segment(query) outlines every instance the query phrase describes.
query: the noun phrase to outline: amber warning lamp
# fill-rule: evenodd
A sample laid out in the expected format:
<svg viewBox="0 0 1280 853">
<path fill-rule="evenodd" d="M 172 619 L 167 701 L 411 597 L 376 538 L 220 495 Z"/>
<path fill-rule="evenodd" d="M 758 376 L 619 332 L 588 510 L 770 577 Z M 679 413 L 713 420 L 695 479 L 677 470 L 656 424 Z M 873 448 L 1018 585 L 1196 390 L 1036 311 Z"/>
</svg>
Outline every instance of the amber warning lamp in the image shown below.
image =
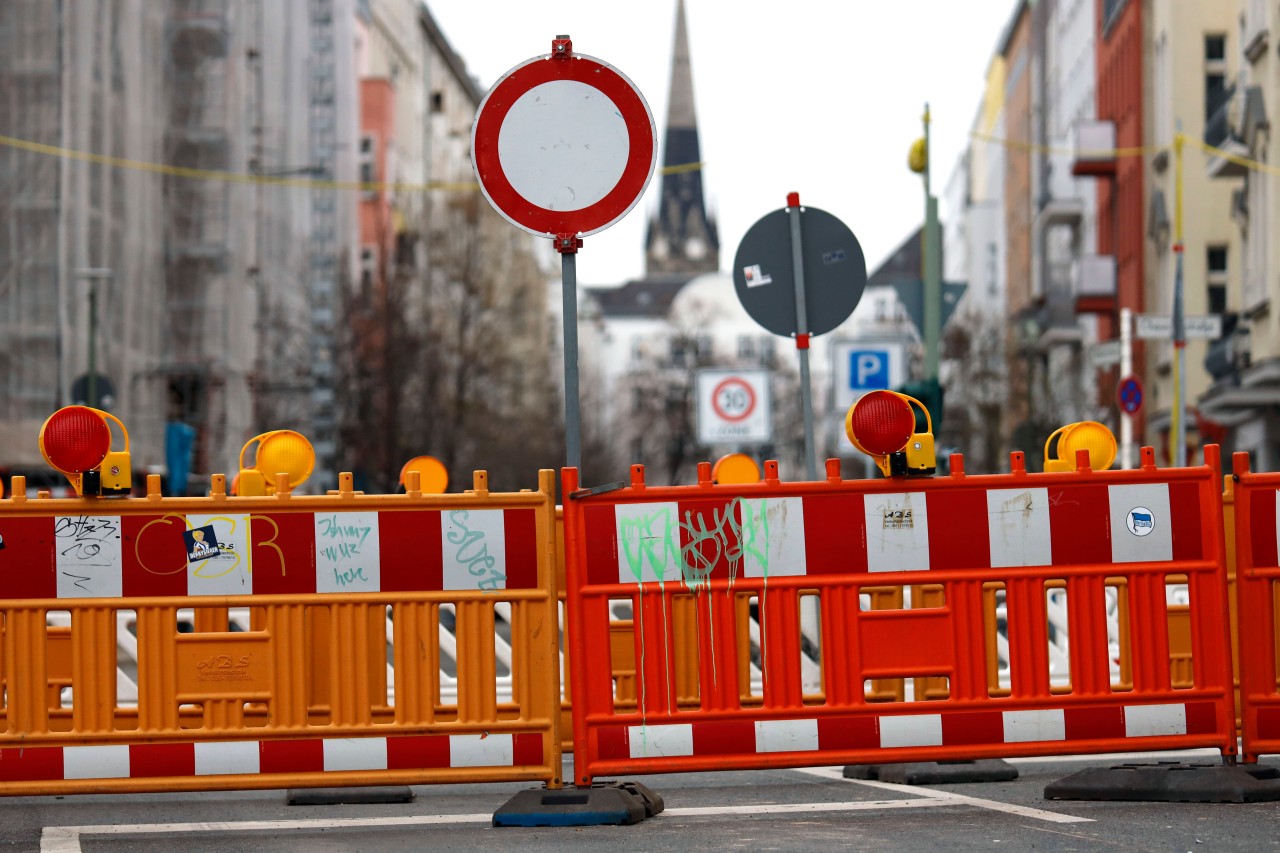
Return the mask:
<svg viewBox="0 0 1280 853">
<path fill-rule="evenodd" d="M 886 477 L 929 476 L 935 472 L 936 460 L 931 418 L 926 407 L 913 397 L 893 391 L 882 390 L 871 392 L 860 398 L 846 413 L 846 432 L 854 447 L 871 457 Z M 915 433 L 916 420 L 913 405 L 925 413 L 926 432 Z"/>
<path fill-rule="evenodd" d="M 314 449 L 308 439 L 294 430 L 274 430 L 253 437 L 242 447 L 239 464 L 240 469 L 234 480 L 233 492 L 240 496 L 259 496 L 287 491 L 297 487 L 309 477 L 314 467 L 315 457 Z M 246 466 L 246 456 L 252 447 L 256 449 L 252 466 Z"/>
<path fill-rule="evenodd" d="M 42 426 L 38 438 L 41 453 L 48 464 L 65 475 L 77 495 L 99 496 L 129 494 L 132 488 L 128 433 L 122 422 L 108 412 L 85 406 L 68 406 L 59 410 L 49 417 Z M 117 425 L 124 444 L 124 449 L 113 451 L 111 423 Z"/>
<path fill-rule="evenodd" d="M 1066 425 L 1052 432 L 1046 441 L 1044 451 L 1044 472 L 1049 473 L 1077 471 L 1077 452 L 1084 449 L 1089 455 L 1089 467 L 1095 471 L 1108 470 L 1113 463 L 1117 452 L 1117 443 L 1115 437 L 1105 425 L 1094 421 L 1084 421 Z M 1052 457 L 1050 449 L 1057 440 Z"/>
</svg>

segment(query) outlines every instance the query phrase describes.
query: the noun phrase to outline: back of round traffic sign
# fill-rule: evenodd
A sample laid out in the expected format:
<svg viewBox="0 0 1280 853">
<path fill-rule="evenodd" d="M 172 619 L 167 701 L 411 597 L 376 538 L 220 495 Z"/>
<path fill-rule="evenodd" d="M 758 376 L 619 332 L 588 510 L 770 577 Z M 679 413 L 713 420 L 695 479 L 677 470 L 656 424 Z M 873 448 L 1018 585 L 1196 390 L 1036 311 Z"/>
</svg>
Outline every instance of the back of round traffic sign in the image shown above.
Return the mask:
<svg viewBox="0 0 1280 853">
<path fill-rule="evenodd" d="M 865 257 L 856 237 L 842 221 L 828 212 L 812 207 L 801 207 L 801 244 L 808 334 L 816 336 L 833 330 L 848 318 L 860 300 L 867 281 Z M 789 210 L 785 208 L 765 215 L 750 228 L 739 244 L 733 268 L 734 285 L 739 301 L 753 320 L 772 333 L 785 336 L 798 334 L 798 325 Z"/>
<path fill-rule="evenodd" d="M 594 234 L 617 222 L 637 203 L 654 172 L 657 158 L 656 126 L 644 97 L 625 75 L 603 61 L 569 51 L 567 38 L 552 42 L 560 52 L 531 59 L 513 68 L 491 88 L 479 106 L 472 132 L 472 160 L 483 193 L 496 210 L 511 223 L 535 235 Z"/>
</svg>

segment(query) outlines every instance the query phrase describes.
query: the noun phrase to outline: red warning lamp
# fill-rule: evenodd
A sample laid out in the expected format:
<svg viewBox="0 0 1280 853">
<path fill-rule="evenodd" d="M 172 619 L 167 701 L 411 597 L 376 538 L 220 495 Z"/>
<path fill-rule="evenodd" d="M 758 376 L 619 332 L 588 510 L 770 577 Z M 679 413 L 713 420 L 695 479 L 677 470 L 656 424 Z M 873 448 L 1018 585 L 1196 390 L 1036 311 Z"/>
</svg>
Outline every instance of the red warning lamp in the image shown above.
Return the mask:
<svg viewBox="0 0 1280 853">
<path fill-rule="evenodd" d="M 40 430 L 38 441 L 41 453 L 50 466 L 64 474 L 78 495 L 128 494 L 132 486 L 127 432 L 119 419 L 109 413 L 86 406 L 69 406 L 59 410 L 49 417 Z M 124 438 L 124 450 L 112 452 L 111 421 L 116 424 Z"/>
<path fill-rule="evenodd" d="M 927 409 L 915 398 L 896 392 L 883 390 L 870 392 L 858 400 L 849 410 L 846 416 L 846 432 L 854 447 L 872 457 L 885 476 L 933 475 L 936 465 L 931 419 Z M 913 403 L 924 412 L 927 427 L 924 433 L 915 433 L 916 418 L 912 408 Z"/>
</svg>

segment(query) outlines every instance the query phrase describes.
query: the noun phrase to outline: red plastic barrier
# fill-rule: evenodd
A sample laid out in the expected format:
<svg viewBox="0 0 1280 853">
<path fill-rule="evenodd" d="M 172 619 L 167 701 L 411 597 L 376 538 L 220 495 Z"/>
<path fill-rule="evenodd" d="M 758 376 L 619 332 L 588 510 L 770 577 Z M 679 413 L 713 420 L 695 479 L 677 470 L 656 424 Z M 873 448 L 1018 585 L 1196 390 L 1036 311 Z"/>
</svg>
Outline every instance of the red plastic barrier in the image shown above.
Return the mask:
<svg viewBox="0 0 1280 853">
<path fill-rule="evenodd" d="M 1235 492 L 1236 579 L 1238 600 L 1238 634 L 1243 760 L 1254 763 L 1260 755 L 1280 753 L 1280 680 L 1277 667 L 1277 604 L 1280 600 L 1280 557 L 1278 553 L 1277 493 L 1280 488 L 1280 473 L 1250 473 L 1248 453 L 1236 453 L 1233 457 Z"/>
<path fill-rule="evenodd" d="M 650 489 L 635 465 L 631 487 L 595 494 L 579 489 L 576 469 L 563 470 L 576 777 L 579 786 L 605 775 L 1212 747 L 1234 756 L 1235 740 L 1219 464 L 1215 446 L 1202 467 L 1157 470 L 1148 447 L 1140 470 L 1099 472 L 1027 474 L 1017 453 L 1010 476 L 965 476 L 959 463 L 951 476 L 925 480 L 841 480 L 837 460 L 828 461 L 826 482 L 781 483 L 775 462 L 766 464 L 766 481 L 750 485 L 714 486 L 704 465 L 697 485 Z M 635 615 L 635 699 L 616 699 L 609 650 L 609 603 L 628 600 Z M 1193 679 L 1175 688 L 1169 656 L 1168 590 L 1184 582 L 1189 590 Z M 1111 681 L 1105 600 L 1109 589 L 1121 590 L 1133 652 L 1131 681 Z M 1066 684 L 1050 677 L 1046 593 L 1066 588 L 1071 664 Z M 1012 683 L 996 689 L 988 672 L 989 598 L 1005 596 Z M 820 629 L 821 693 L 805 694 L 801 679 L 801 600 L 816 599 Z M 882 702 L 870 687 L 876 678 L 945 678 L 927 701 Z M 869 609 L 865 590 L 930 585 L 939 592 L 913 609 Z M 760 664 L 764 685 L 756 696 L 738 664 L 750 642 L 742 608 L 759 613 L 762 641 L 750 652 Z M 673 615 L 691 600 L 697 611 L 695 638 Z M 676 683 L 697 684 L 696 696 L 681 696 Z"/>
</svg>

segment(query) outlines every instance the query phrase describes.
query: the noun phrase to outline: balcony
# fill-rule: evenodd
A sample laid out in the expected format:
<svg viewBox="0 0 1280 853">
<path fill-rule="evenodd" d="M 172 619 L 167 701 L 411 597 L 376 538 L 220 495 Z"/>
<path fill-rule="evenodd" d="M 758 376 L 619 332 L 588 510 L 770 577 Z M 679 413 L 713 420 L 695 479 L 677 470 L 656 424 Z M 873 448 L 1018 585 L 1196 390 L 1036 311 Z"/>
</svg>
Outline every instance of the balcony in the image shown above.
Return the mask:
<svg viewBox="0 0 1280 853">
<path fill-rule="evenodd" d="M 1225 89 L 1214 103 L 1208 105 L 1208 117 L 1206 121 L 1203 142 L 1217 151 L 1208 151 L 1210 158 L 1207 165 L 1208 176 L 1215 178 L 1236 178 L 1245 176 L 1247 170 L 1236 158 L 1247 158 L 1250 152 L 1244 143 L 1242 133 L 1244 106 L 1244 91 L 1234 84 Z"/>
<path fill-rule="evenodd" d="M 1116 265 L 1114 256 L 1106 255 L 1085 255 L 1073 262 L 1072 291 L 1076 313 L 1112 313 L 1116 306 Z"/>
<path fill-rule="evenodd" d="M 1115 150 L 1116 146 L 1115 123 L 1109 120 L 1078 121 L 1074 126 L 1074 157 L 1071 170 L 1072 175 L 1076 177 L 1113 177 L 1116 172 Z"/>
</svg>

